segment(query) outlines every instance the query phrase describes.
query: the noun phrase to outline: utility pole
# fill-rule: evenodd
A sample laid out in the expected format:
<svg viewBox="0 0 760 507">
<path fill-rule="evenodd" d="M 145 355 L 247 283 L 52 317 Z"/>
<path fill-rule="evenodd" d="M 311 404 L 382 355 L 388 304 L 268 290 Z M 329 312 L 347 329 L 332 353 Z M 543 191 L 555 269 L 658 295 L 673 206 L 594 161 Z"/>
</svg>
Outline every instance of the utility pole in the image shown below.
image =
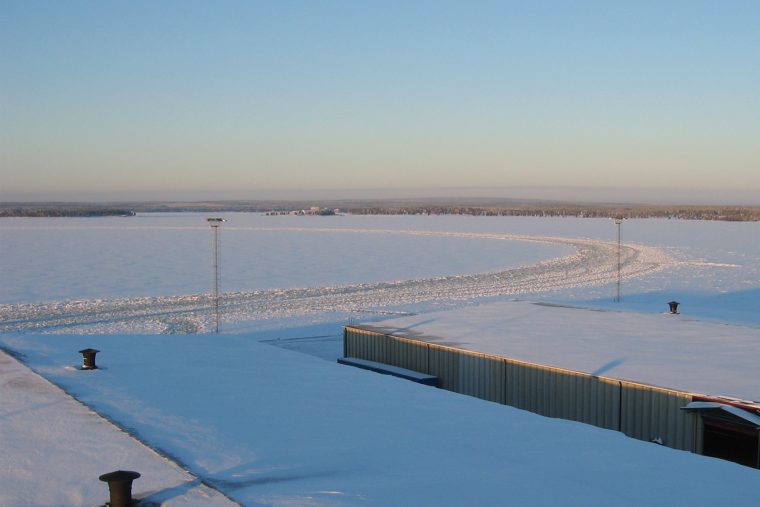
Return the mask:
<svg viewBox="0 0 760 507">
<path fill-rule="evenodd" d="M 622 217 L 615 217 L 615 223 L 617 226 L 617 289 L 616 302 L 621 303 L 621 226 L 623 219 Z"/>
<path fill-rule="evenodd" d="M 207 218 L 207 221 L 211 227 L 213 234 L 213 291 L 214 303 L 215 325 L 215 333 L 219 333 L 220 314 L 219 305 L 219 277 L 220 273 L 219 252 L 219 227 L 226 219 L 218 218 Z"/>
</svg>

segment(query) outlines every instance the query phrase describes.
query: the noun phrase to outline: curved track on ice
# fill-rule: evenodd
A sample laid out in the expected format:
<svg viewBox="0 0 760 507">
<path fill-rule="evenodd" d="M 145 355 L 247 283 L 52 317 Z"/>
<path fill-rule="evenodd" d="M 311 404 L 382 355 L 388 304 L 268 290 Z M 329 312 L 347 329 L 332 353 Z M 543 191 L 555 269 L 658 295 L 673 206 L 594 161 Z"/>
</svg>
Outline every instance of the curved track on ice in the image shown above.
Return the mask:
<svg viewBox="0 0 760 507">
<path fill-rule="evenodd" d="M 617 243 L 583 239 L 522 235 L 418 231 L 344 229 L 304 229 L 310 231 L 419 235 L 549 243 L 572 246 L 577 250 L 575 254 L 499 272 L 341 286 L 223 293 L 220 304 L 225 321 L 243 321 L 335 311 L 362 311 L 419 302 L 533 293 L 614 283 L 617 279 Z M 69 301 L 35 304 L 0 305 L 0 331 L 31 330 L 42 332 L 168 332 L 187 333 L 198 332 L 208 328 L 211 320 L 212 300 L 209 295 L 131 298 L 107 300 Z M 637 277 L 663 269 L 673 261 L 659 249 L 635 244 L 623 244 L 621 250 L 621 271 L 623 278 Z"/>
</svg>

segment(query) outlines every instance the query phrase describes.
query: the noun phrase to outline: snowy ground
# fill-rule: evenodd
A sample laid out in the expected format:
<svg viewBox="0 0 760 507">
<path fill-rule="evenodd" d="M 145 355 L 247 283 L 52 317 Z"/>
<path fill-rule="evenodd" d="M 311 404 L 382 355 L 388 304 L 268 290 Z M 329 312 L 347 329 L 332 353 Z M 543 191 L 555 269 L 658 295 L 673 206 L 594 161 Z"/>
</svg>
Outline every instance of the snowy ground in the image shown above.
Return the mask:
<svg viewBox="0 0 760 507">
<path fill-rule="evenodd" d="M 657 314 L 667 310 L 667 301 L 678 299 L 684 317 L 760 327 L 760 224 L 631 219 L 623 223 L 623 302 L 613 302 L 617 277 L 616 227 L 609 220 L 476 217 L 271 217 L 229 213 L 222 234 L 222 335 L 207 334 L 212 322 L 207 287 L 211 286 L 210 233 L 203 214 L 179 214 L 97 219 L 0 219 L 0 342 L 32 368 L 184 468 L 199 480 L 247 505 L 468 505 L 501 503 L 506 494 L 516 503 L 646 505 L 748 502 L 757 471 L 640 442 L 596 428 L 554 420 L 333 364 L 341 350 L 340 329 L 345 323 L 481 305 L 517 298 Z M 3 442 L 50 424 L 51 415 L 29 411 L 0 419 Z M 86 373 L 72 369 L 82 347 L 98 347 L 104 370 Z M 39 465 L 19 460 L 20 473 L 34 473 Z M 7 468 L 0 478 L 0 490 L 14 481 Z M 33 441 L 20 449 L 44 455 Z M 44 503 L 15 499 L 10 504 L 39 505 Z M 80 491 L 74 483 L 64 485 L 72 496 Z"/>
</svg>

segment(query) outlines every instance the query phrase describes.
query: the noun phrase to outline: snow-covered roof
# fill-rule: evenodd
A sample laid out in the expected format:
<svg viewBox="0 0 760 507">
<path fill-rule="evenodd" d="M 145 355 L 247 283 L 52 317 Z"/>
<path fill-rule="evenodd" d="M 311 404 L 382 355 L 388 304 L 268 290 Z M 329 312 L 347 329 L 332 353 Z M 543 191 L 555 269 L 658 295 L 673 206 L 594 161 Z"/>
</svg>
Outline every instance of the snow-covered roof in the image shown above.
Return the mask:
<svg viewBox="0 0 760 507">
<path fill-rule="evenodd" d="M 713 409 L 722 410 L 736 417 L 756 426 L 760 427 L 760 416 L 753 413 L 734 406 L 722 403 L 713 402 L 695 401 L 696 402 L 691 402 L 683 408 L 687 410 L 709 410 Z"/>
<path fill-rule="evenodd" d="M 98 479 L 99 475 L 117 470 L 139 470 L 142 476 L 133 483 L 132 491 L 135 498 L 152 505 L 170 505 L 176 507 L 232 507 L 237 505 L 222 494 L 207 486 L 176 464 L 158 454 L 72 398 L 59 388 L 40 377 L 0 350 L 0 441 L 4 442 L 0 457 L 0 505 L 21 507 L 47 505 L 87 506 L 102 505 L 109 497 L 108 485 Z M 98 372 L 81 372 L 88 376 Z"/>
<path fill-rule="evenodd" d="M 757 366 L 760 362 L 760 328 L 695 320 L 684 314 L 647 314 L 601 310 L 516 301 L 473 306 L 451 311 L 396 318 L 359 327 L 453 347 L 604 376 L 699 394 L 731 397 L 752 401 L 760 401 L 760 377 L 757 373 Z"/>
<path fill-rule="evenodd" d="M 130 457 L 127 434 L 84 438 L 95 423 L 84 424 L 86 409 L 56 388 L 58 395 L 36 397 L 37 385 L 47 383 L 29 371 L 22 377 L 0 376 L 2 401 L 14 400 L 0 411 L 0 466 L 0 505 L 26 506 L 53 505 L 91 506 L 104 502 L 105 486 L 97 480 L 98 474 L 124 467 L 144 474 L 135 484 L 139 496 L 161 490 L 151 497 L 167 507 L 192 504 L 204 490 L 196 485 L 200 481 L 243 505 L 339 507 L 359 506 L 570 505 L 660 506 L 665 505 L 747 505 L 756 498 L 757 470 L 726 461 L 681 452 L 580 423 L 551 418 L 339 364 L 257 342 L 249 335 L 40 335 L 0 334 L 1 345 L 24 359 L 24 363 L 100 413 L 174 459 L 197 478 L 189 483 L 178 473 L 168 487 L 164 483 L 171 474 L 154 472 L 147 462 Z M 82 357 L 75 352 L 86 345 L 99 349 L 99 370 L 84 372 L 77 369 Z M 89 452 L 60 452 L 65 443 L 85 443 Z M 38 472 L 54 474 L 53 480 L 37 481 Z M 82 421 L 80 431 L 62 420 Z M 89 477 L 86 489 L 78 481 Z M 70 467 L 71 477 L 60 472 Z M 208 501 L 200 505 L 222 505 Z"/>
</svg>

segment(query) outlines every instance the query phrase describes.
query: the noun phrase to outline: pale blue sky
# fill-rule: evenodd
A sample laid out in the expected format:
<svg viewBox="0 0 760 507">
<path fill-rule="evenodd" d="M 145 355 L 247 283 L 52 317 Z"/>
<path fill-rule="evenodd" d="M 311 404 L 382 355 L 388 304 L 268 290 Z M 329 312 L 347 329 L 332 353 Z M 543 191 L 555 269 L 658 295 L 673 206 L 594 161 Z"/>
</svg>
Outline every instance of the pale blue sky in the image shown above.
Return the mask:
<svg viewBox="0 0 760 507">
<path fill-rule="evenodd" d="M 58 198 L 224 198 L 308 196 L 313 188 L 319 196 L 385 193 L 498 194 L 526 198 L 546 187 L 565 189 L 567 199 L 589 193 L 603 200 L 617 187 L 645 197 L 651 188 L 685 198 L 760 201 L 760 3 L 756 1 L 581 1 L 577 2 L 327 1 L 216 2 L 168 1 L 111 2 L 3 0 L 0 9 L 0 199 Z"/>
</svg>

